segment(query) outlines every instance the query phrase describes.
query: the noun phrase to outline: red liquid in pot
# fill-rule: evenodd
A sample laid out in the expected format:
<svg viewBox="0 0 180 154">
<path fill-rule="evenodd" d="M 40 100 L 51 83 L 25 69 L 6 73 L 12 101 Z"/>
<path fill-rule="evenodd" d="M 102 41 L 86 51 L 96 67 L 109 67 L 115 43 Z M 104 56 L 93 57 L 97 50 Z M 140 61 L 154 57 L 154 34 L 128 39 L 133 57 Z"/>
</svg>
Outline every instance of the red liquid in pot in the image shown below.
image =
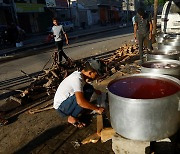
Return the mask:
<svg viewBox="0 0 180 154">
<path fill-rule="evenodd" d="M 127 77 L 129 78 L 120 79 L 116 81 L 111 83 L 108 88 L 110 92 L 116 95 L 127 98 L 138 99 L 151 99 L 160 98 L 172 95 L 180 91 L 180 86 L 176 83 L 172 81 L 168 80 L 163 80 L 151 78 L 141 77 Z"/>
</svg>

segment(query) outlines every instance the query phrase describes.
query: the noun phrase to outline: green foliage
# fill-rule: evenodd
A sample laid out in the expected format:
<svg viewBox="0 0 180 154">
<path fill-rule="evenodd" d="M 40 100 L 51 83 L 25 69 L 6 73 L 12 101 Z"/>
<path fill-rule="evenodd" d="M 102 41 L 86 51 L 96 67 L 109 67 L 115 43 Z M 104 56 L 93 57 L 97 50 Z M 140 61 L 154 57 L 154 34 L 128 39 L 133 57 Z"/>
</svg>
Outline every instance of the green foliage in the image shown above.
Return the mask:
<svg viewBox="0 0 180 154">
<path fill-rule="evenodd" d="M 169 1 L 167 0 L 158 0 L 158 4 L 160 5 L 164 5 L 166 1 Z"/>
</svg>

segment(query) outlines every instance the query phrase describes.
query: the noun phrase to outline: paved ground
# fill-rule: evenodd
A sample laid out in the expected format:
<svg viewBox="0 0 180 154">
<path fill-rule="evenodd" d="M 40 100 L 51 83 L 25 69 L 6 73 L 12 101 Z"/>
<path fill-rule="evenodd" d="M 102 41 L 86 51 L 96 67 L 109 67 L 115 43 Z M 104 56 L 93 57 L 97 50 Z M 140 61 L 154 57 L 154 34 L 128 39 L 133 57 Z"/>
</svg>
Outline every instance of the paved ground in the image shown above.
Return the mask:
<svg viewBox="0 0 180 154">
<path fill-rule="evenodd" d="M 20 52 L 27 49 L 32 48 L 43 47 L 41 46 L 52 44 L 53 42 L 48 43 L 47 40 L 48 33 L 42 33 L 38 34 L 34 34 L 28 35 L 26 39 L 23 42 L 23 47 L 18 47 L 20 48 L 14 47 L 9 48 L 1 50 L 0 51 L 0 56 L 5 56 L 9 55 L 14 52 Z M 126 27 L 119 24 L 114 24 L 116 25 L 99 26 L 101 25 L 94 25 L 85 29 L 76 29 L 75 31 L 71 32 L 67 32 L 67 33 L 69 40 L 73 40 L 79 38 L 89 35 L 91 35 L 107 31 L 112 31 L 110 30 L 118 29 L 124 27 Z M 130 24 L 129 26 L 131 26 Z"/>
<path fill-rule="evenodd" d="M 86 145 L 78 145 L 81 141 L 90 135 L 96 132 L 96 115 L 91 115 L 87 114 L 82 120 L 84 120 L 87 122 L 87 126 L 83 129 L 79 129 L 67 123 L 66 119 L 60 118 L 56 111 L 53 108 L 52 110 L 46 111 L 31 115 L 26 112 L 10 119 L 9 124 L 2 127 L 0 127 L 1 134 L 0 135 L 0 153 L 4 154 L 11 153 L 20 153 L 18 154 L 27 153 L 38 153 L 42 154 L 46 153 L 51 154 L 49 153 L 70 154 L 80 154 L 85 153 L 92 154 L 101 154 L 99 153 L 106 154 L 112 154 L 111 141 L 104 143 L 99 142 L 95 144 L 91 143 Z M 104 115 L 104 127 L 110 127 L 109 122 L 106 117 L 109 117 Z M 51 100 L 40 106 L 45 106 L 53 101 Z M 109 81 L 103 82 L 103 86 L 105 86 Z M 106 88 L 101 86 L 102 90 Z M 116 77 L 118 76 L 113 76 Z"/>
<path fill-rule="evenodd" d="M 28 114 L 27 112 L 20 115 L 11 119 L 9 124 L 0 128 L 1 133 L 0 136 L 0 153 L 4 154 L 15 153 L 20 153 L 18 154 L 27 153 L 38 153 L 42 154 L 46 153 L 49 154 L 53 153 L 66 154 L 81 154 L 85 153 L 90 154 L 109 154 L 113 153 L 111 144 L 112 144 L 111 140 L 105 143 L 99 142 L 95 144 L 91 143 L 86 145 L 79 145 L 78 143 L 88 136 L 96 131 L 96 115 L 92 116 L 87 115 L 86 119 L 89 123 L 86 127 L 82 129 L 78 129 L 71 125 L 67 124 L 66 119 L 61 119 L 54 109 L 42 112 L 32 115 Z M 161 144 L 156 153 L 161 154 L 179 154 L 177 150 L 176 153 L 172 153 L 172 146 L 169 142 L 165 142 Z M 107 79 L 104 83 L 100 84 L 100 89 L 105 89 L 105 87 L 109 81 L 118 76 L 118 73 L 117 76 L 112 76 L 111 79 Z M 104 120 L 105 124 L 109 125 L 105 115 Z M 45 104 L 53 102 L 51 100 Z M 161 152 L 157 152 L 160 148 Z M 108 118 L 108 112 L 107 115 Z"/>
<path fill-rule="evenodd" d="M 85 128 L 81 130 L 74 127 L 75 126 L 68 125 L 64 118 L 62 120 L 53 108 L 52 110 L 39 113 L 32 115 L 25 113 L 11 119 L 10 118 L 9 124 L 0 128 L 1 133 L 0 136 L 0 153 L 6 154 L 7 153 L 69 153 L 69 154 L 73 153 L 80 154 L 85 152 L 90 154 L 99 153 L 112 153 L 111 141 L 104 143 L 99 142 L 95 144 L 90 143 L 86 145 L 81 145 L 80 147 L 76 147 L 77 141 L 81 141 L 88 136 L 96 132 L 96 116 L 90 118 L 86 117 L 91 121 L 89 125 Z M 17 65 L 17 69 L 18 68 L 21 60 L 26 61 L 30 58 L 37 57 L 30 60 L 34 62 L 39 61 L 41 56 L 41 63 L 42 61 L 42 57 L 49 57 L 49 54 L 43 53 L 38 55 L 39 57 L 35 56 L 18 59 L 13 62 L 7 62 L 8 65 L 12 63 L 12 66 Z M 96 53 L 97 51 L 89 52 L 90 55 Z M 4 63 L 2 69 L 7 71 L 7 67 L 4 67 Z M 43 63 L 43 65 L 39 63 L 39 67 L 43 66 L 47 59 Z M 74 54 L 79 57 L 79 54 Z M 81 56 L 85 56 L 82 53 Z M 105 88 L 100 87 L 104 90 Z M 33 72 L 33 67 L 32 70 Z M 45 102 L 48 103 L 50 102 Z"/>
</svg>

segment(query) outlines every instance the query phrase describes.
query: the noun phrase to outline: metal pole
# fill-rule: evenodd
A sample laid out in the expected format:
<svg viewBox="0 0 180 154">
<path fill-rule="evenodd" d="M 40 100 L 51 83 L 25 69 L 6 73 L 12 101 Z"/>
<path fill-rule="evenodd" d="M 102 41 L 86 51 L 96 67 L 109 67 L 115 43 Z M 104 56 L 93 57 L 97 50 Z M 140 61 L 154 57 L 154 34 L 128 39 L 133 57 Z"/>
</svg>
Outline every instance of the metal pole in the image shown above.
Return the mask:
<svg viewBox="0 0 180 154">
<path fill-rule="evenodd" d="M 129 14 L 128 16 L 129 10 L 129 0 L 126 0 L 127 10 L 127 25 L 128 23 L 128 18 Z"/>
<path fill-rule="evenodd" d="M 76 0 L 76 3 L 77 7 L 76 5 L 77 11 L 77 17 L 76 15 L 77 21 L 76 19 L 77 23 L 78 28 L 80 26 L 79 21 L 79 11 L 78 4 L 78 0 Z"/>
<path fill-rule="evenodd" d="M 154 14 L 153 27 L 153 34 L 156 34 L 157 22 L 157 14 L 158 4 L 158 0 L 154 0 Z"/>
<path fill-rule="evenodd" d="M 72 16 L 71 9 L 71 5 L 70 4 L 71 0 L 68 0 L 68 4 L 70 15 L 70 21 L 72 21 Z"/>
<path fill-rule="evenodd" d="M 12 9 L 13 17 L 16 24 L 19 24 L 17 14 L 15 7 L 15 5 L 14 0 L 11 1 L 12 5 L 11 3 L 12 8 L 11 6 Z"/>
</svg>

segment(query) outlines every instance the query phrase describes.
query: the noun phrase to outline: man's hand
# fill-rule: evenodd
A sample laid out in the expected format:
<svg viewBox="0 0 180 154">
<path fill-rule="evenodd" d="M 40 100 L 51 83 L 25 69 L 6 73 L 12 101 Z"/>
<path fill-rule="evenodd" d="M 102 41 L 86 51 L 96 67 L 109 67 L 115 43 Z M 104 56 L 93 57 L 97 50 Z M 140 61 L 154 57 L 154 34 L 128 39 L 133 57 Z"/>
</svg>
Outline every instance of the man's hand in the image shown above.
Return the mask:
<svg viewBox="0 0 180 154">
<path fill-rule="evenodd" d="M 104 108 L 102 107 L 97 107 L 99 108 L 95 110 L 96 113 L 101 114 L 104 112 Z"/>
<path fill-rule="evenodd" d="M 69 45 L 69 42 L 66 38 L 66 45 Z"/>
<path fill-rule="evenodd" d="M 70 45 L 69 44 L 68 38 L 66 33 L 64 33 L 64 34 L 66 41 L 66 45 Z"/>
</svg>

